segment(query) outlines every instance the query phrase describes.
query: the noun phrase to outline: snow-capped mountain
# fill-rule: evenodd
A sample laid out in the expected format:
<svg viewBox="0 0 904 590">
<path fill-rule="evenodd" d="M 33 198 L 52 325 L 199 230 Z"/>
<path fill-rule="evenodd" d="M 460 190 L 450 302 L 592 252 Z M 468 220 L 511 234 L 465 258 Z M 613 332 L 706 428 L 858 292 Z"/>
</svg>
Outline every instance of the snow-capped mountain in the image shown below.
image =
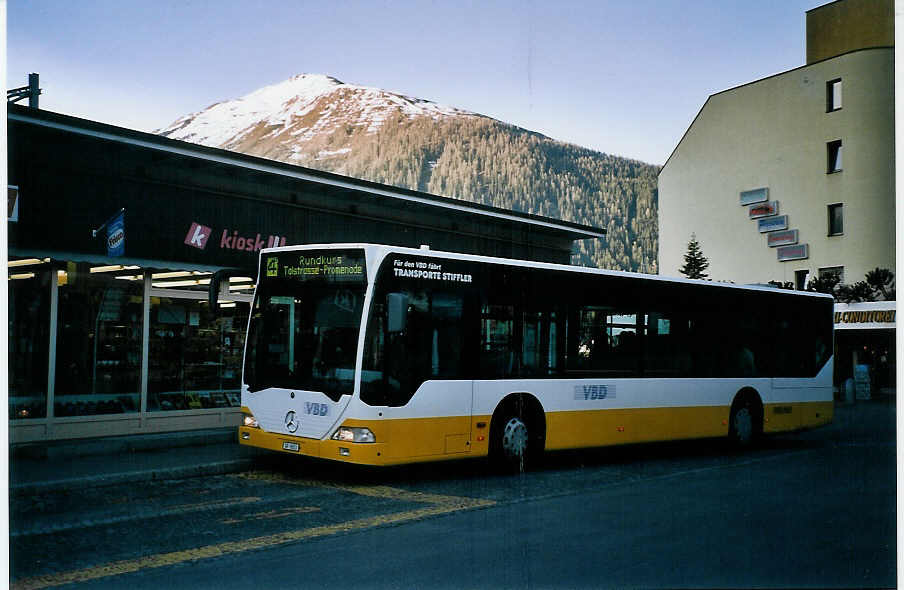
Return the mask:
<svg viewBox="0 0 904 590">
<path fill-rule="evenodd" d="M 387 119 L 397 117 L 409 120 L 426 116 L 435 120 L 449 117 L 478 116 L 474 113 L 433 102 L 375 88 L 346 84 L 332 77 L 318 74 L 300 74 L 283 82 L 262 88 L 240 98 L 214 104 L 200 112 L 182 117 L 157 133 L 175 139 L 298 163 L 311 159 L 318 160 L 346 153 L 351 150 L 351 137 L 360 133 L 375 134 Z M 340 129 L 349 141 L 323 146 L 323 138 L 333 137 Z"/>
<path fill-rule="evenodd" d="M 575 263 L 626 270 L 656 271 L 657 223 L 656 179 L 658 167 L 559 142 L 540 134 L 472 112 L 384 90 L 348 84 L 328 76 L 304 74 L 181 118 L 157 133 L 173 138 L 435 194 L 607 228 L 607 241 L 583 241 L 576 244 Z"/>
</svg>

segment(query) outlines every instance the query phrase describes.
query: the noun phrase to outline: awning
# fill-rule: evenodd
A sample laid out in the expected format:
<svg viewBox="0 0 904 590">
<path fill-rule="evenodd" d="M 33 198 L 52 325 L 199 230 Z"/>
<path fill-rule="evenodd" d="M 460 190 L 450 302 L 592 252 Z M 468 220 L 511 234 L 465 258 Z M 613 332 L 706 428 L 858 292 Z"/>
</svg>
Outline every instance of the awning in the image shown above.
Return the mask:
<svg viewBox="0 0 904 590">
<path fill-rule="evenodd" d="M 49 258 L 54 261 L 67 262 L 85 262 L 98 265 L 110 265 L 137 266 L 143 269 L 182 271 L 189 271 L 214 272 L 222 270 L 234 270 L 248 273 L 252 276 L 256 276 L 256 268 L 245 268 L 241 269 L 228 267 L 202 264 L 198 263 L 123 257 L 110 257 L 102 253 L 94 254 L 26 249 L 10 248 L 8 254 L 10 261 L 14 258 L 33 258 L 42 259 Z"/>
</svg>

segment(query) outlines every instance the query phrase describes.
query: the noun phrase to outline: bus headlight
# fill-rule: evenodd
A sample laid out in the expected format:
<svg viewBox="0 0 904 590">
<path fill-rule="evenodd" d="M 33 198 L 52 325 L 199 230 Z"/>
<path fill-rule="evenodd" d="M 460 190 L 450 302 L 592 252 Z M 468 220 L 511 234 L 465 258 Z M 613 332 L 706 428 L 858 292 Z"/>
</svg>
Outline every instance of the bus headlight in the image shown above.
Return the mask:
<svg viewBox="0 0 904 590">
<path fill-rule="evenodd" d="M 243 426 L 253 428 L 260 428 L 259 423 L 253 415 L 247 414 L 243 414 Z"/>
<path fill-rule="evenodd" d="M 365 427 L 347 427 L 343 426 L 338 428 L 332 437 L 332 439 L 346 442 L 365 443 L 375 443 L 375 437 L 371 430 Z"/>
</svg>

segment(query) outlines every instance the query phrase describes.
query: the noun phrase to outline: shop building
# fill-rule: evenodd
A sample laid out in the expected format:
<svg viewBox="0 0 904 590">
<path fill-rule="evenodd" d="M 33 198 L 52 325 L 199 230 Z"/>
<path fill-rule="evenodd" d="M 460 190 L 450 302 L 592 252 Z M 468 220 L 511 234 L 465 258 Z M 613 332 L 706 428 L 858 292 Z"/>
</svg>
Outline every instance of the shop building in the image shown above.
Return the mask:
<svg viewBox="0 0 904 590">
<path fill-rule="evenodd" d="M 11 104 L 8 108 L 8 156 L 9 430 L 11 443 L 225 427 L 238 424 L 241 360 L 259 250 L 268 246 L 339 242 L 374 242 L 568 264 L 574 240 L 602 238 L 604 230 L 354 179 Z"/>
<path fill-rule="evenodd" d="M 839 0 L 806 12 L 806 65 L 709 96 L 659 174 L 659 270 L 663 275 L 678 276 L 689 241 L 694 233 L 709 263 L 708 274 L 714 280 L 744 284 L 777 282 L 803 290 L 811 279 L 831 274 L 847 285 L 863 281 L 867 272 L 880 267 L 895 271 L 894 21 L 892 0 Z M 844 331 L 849 327 L 839 325 L 837 385 L 854 376 L 850 357 L 853 336 L 863 330 Z M 894 331 L 889 333 L 893 351 Z"/>
</svg>

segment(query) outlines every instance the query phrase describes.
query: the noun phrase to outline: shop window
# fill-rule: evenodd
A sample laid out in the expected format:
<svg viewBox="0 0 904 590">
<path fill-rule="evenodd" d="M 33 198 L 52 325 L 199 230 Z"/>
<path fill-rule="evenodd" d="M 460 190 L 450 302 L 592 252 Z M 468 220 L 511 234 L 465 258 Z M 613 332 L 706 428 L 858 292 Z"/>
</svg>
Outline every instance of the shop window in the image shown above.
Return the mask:
<svg viewBox="0 0 904 590">
<path fill-rule="evenodd" d="M 827 143 L 827 173 L 834 173 L 842 171 L 842 157 L 843 151 L 841 139 Z"/>
<path fill-rule="evenodd" d="M 835 79 L 826 83 L 826 112 L 831 112 L 839 110 L 842 108 L 842 79 Z"/>
<path fill-rule="evenodd" d="M 55 384 L 54 415 L 59 417 L 138 412 L 140 408 L 141 367 L 143 309 L 143 275 L 118 276 L 91 272 L 87 265 L 70 263 L 58 278 L 59 289 Z"/>
<path fill-rule="evenodd" d="M 215 317 L 206 300 L 151 296 L 150 305 L 149 371 L 148 376 L 148 411 L 160 411 L 236 407 L 240 405 L 242 358 L 249 308 L 249 304 L 244 302 L 221 303 L 219 312 Z"/>
<path fill-rule="evenodd" d="M 49 303 L 51 270 L 18 265 L 14 261 L 8 273 L 8 379 L 9 419 L 46 418 L 50 309 Z"/>
<path fill-rule="evenodd" d="M 833 204 L 828 206 L 828 235 L 833 236 L 842 235 L 844 230 L 843 227 L 843 204 Z"/>
</svg>

